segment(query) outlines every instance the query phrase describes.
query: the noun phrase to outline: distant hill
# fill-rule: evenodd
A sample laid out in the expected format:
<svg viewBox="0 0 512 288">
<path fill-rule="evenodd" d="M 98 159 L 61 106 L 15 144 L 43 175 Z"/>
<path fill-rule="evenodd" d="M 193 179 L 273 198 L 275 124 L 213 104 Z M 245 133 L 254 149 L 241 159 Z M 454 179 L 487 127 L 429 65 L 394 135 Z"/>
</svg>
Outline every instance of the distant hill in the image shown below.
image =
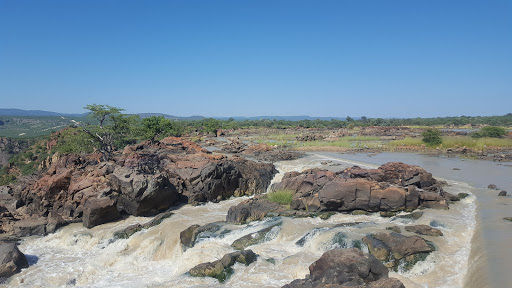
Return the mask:
<svg viewBox="0 0 512 288">
<path fill-rule="evenodd" d="M 226 120 L 232 118 L 238 121 L 251 120 L 264 120 L 262 119 L 277 120 L 295 121 L 306 120 L 326 120 L 328 121 L 333 119 L 338 120 L 344 120 L 347 118 L 341 117 L 315 117 L 304 115 L 298 116 L 258 116 L 246 117 L 242 116 L 226 117 L 210 117 L 221 120 Z M 48 116 L 69 117 L 85 117 L 89 113 L 77 114 L 70 114 L 46 111 L 38 110 L 33 110 L 11 109 L 0 108 L 0 116 L 19 116 L 42 117 Z M 186 120 L 191 121 L 204 119 L 209 117 L 195 115 L 186 117 L 178 116 L 171 115 L 162 113 L 137 113 L 141 118 L 145 118 L 153 116 L 163 116 L 167 119 Z M 353 117 L 357 120 L 359 118 Z"/>
<path fill-rule="evenodd" d="M 87 113 L 79 114 L 70 114 L 54 112 L 39 110 L 32 110 L 14 109 L 10 109 L 0 108 L 0 116 L 31 116 L 35 117 L 46 116 L 50 116 L 71 117 L 83 117 L 87 115 Z"/>
</svg>

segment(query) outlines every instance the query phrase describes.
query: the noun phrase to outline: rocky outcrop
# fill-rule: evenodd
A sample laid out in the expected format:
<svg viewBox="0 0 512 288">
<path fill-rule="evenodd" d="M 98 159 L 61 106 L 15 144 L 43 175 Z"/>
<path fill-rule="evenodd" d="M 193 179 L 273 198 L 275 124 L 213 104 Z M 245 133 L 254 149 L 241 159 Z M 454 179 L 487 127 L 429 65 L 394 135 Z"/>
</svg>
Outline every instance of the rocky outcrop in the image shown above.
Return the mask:
<svg viewBox="0 0 512 288">
<path fill-rule="evenodd" d="M 415 225 L 411 226 L 406 226 L 405 229 L 406 231 L 414 233 L 421 235 L 436 236 L 443 236 L 443 233 L 438 229 L 432 227 L 428 225 Z"/>
<path fill-rule="evenodd" d="M 126 147 L 123 151 L 115 154 L 112 161 L 100 163 L 100 155 L 55 155 L 46 164 L 49 168 L 38 178 L 23 178 L 6 190 L 11 198 L 8 202 L 0 199 L 0 206 L 8 207 L 11 216 L 1 220 L 2 230 L 12 233 L 14 222 L 25 219 L 37 219 L 42 223 L 50 217 L 61 217 L 67 222 L 83 221 L 86 227 L 90 227 L 118 219 L 122 213 L 139 216 L 153 216 L 166 210 L 180 202 L 195 204 L 210 201 L 216 202 L 235 196 L 261 194 L 265 192 L 276 171 L 271 163 L 259 163 L 234 156 L 230 158 L 219 154 L 212 154 L 194 143 L 173 137 L 169 137 L 155 143 L 147 142 Z M 34 233 L 41 234 L 40 229 L 33 229 Z"/>
<path fill-rule="evenodd" d="M 354 211 L 358 210 L 374 212 L 379 211 L 410 211 L 420 207 L 448 209 L 448 202 L 459 198 L 441 190 L 442 183 L 434 179 L 431 174 L 419 167 L 396 162 L 384 164 L 377 169 L 363 169 L 356 166 L 336 173 L 331 171 L 316 169 L 307 170 L 301 173 L 297 172 L 286 173 L 281 182 L 273 185 L 272 190 L 289 190 L 295 193 L 290 207 L 296 210 L 319 211 Z"/>
<path fill-rule="evenodd" d="M 406 236 L 396 233 L 377 233 L 368 235 L 363 238 L 363 242 L 368 246 L 369 252 L 388 267 L 397 270 L 399 266 L 405 270 L 409 270 L 417 262 L 425 259 L 429 253 L 435 250 L 434 246 L 422 238 L 417 236 Z"/>
<path fill-rule="evenodd" d="M 21 271 L 21 269 L 29 267 L 28 262 L 24 254 L 20 252 L 16 244 L 14 243 L 0 243 L 0 279 L 9 277 Z"/>
<path fill-rule="evenodd" d="M 224 282 L 230 275 L 234 273 L 231 267 L 236 263 L 241 263 L 247 266 L 257 260 L 258 255 L 251 250 L 244 250 L 242 251 L 238 251 L 226 254 L 219 260 L 200 264 L 192 268 L 189 272 L 191 276 L 198 277 L 211 277 L 215 278 L 219 280 L 219 282 Z"/>
<path fill-rule="evenodd" d="M 289 284 L 282 287 L 285 288 L 291 288 L 342 287 L 379 287 L 406 288 L 399 280 L 392 278 L 388 278 L 388 269 L 372 255 L 365 254 L 360 250 L 356 248 L 350 249 L 336 249 L 325 252 L 320 259 L 309 266 L 310 274 L 304 279 L 295 280 Z"/>
</svg>

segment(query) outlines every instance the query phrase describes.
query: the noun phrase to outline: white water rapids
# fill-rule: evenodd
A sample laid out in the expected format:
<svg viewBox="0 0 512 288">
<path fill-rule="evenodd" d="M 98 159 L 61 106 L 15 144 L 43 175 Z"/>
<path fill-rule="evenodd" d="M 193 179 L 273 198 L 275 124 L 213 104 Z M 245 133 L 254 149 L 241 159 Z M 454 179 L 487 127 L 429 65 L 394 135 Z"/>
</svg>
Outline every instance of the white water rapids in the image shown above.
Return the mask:
<svg viewBox="0 0 512 288">
<path fill-rule="evenodd" d="M 219 236 L 201 239 L 195 246 L 184 251 L 179 242 L 179 233 L 193 224 L 204 224 L 225 220 L 228 208 L 248 198 L 244 197 L 195 207 L 186 205 L 174 211 L 174 215 L 157 226 L 136 233 L 128 239 L 113 240 L 113 233 L 132 224 L 149 222 L 149 218 L 130 217 L 122 221 L 101 225 L 88 230 L 79 223 L 67 226 L 48 236 L 23 239 L 19 247 L 22 252 L 28 255 L 31 266 L 13 277 L 1 287 L 219 287 L 280 287 L 309 273 L 308 267 L 326 251 L 336 247 L 351 247 L 367 234 L 373 232 L 385 231 L 385 227 L 397 225 L 402 227 L 412 223 L 429 225 L 433 220 L 442 225 L 438 227 L 445 235 L 440 237 L 422 236 L 434 243 L 438 249 L 408 272 L 391 272 L 389 276 L 398 278 L 408 287 L 463 287 L 468 265 L 472 238 L 475 228 L 476 198 L 472 196 L 450 206 L 450 210 L 437 210 L 425 209 L 423 217 L 417 220 L 382 218 L 377 214 L 356 216 L 338 213 L 326 221 L 316 218 L 275 218 L 243 225 L 225 225 L 229 232 Z M 191 277 L 187 274 L 188 270 L 198 264 L 219 259 L 227 253 L 235 251 L 230 246 L 236 239 L 282 221 L 281 229 L 276 229 L 274 235 L 266 242 L 248 247 L 259 255 L 258 261 L 248 266 L 234 264 L 234 274 L 224 283 L 219 283 L 216 279 Z M 322 155 L 311 155 L 298 160 L 276 163 L 279 173 L 273 181 L 279 181 L 285 172 L 321 166 L 321 162 L 328 160 L 341 165 L 329 167 L 339 169 L 354 165 L 354 163 Z M 444 189 L 456 195 L 460 192 L 471 192 L 473 188 L 462 182 L 448 181 L 450 185 Z M 365 222 L 354 226 L 334 228 L 337 223 Z M 302 246 L 295 243 L 306 235 Z"/>
</svg>

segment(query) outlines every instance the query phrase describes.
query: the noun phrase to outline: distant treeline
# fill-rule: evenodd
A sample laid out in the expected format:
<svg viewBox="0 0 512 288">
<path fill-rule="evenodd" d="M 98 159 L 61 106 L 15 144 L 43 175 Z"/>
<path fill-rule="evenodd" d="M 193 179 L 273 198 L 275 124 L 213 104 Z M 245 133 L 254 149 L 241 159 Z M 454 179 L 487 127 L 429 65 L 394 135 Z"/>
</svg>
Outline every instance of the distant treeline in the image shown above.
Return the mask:
<svg viewBox="0 0 512 288">
<path fill-rule="evenodd" d="M 192 128 L 199 129 L 215 127 L 221 129 L 241 129 L 262 127 L 271 128 L 291 128 L 295 127 L 308 128 L 341 128 L 361 126 L 450 126 L 479 125 L 501 126 L 508 127 L 512 127 L 512 112 L 502 116 L 479 116 L 473 117 L 469 116 L 451 117 L 421 118 L 393 119 L 373 118 L 362 117 L 356 120 L 350 117 L 345 120 L 301 120 L 297 121 L 277 120 L 264 119 L 260 120 L 251 120 L 237 121 L 232 118 L 227 120 L 220 120 L 209 118 L 196 121 L 181 121 L 186 128 Z"/>
</svg>

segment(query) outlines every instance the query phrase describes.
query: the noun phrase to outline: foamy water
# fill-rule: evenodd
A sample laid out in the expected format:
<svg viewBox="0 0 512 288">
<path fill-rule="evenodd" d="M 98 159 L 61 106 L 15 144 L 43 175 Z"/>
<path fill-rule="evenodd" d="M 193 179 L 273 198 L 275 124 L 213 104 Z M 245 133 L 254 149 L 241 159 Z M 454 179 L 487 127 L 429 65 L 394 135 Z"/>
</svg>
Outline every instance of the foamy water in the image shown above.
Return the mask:
<svg viewBox="0 0 512 288">
<path fill-rule="evenodd" d="M 225 219 L 228 209 L 246 199 L 245 197 L 194 207 L 186 205 L 176 210 L 174 215 L 157 226 L 137 233 L 128 239 L 113 240 L 112 233 L 135 223 L 145 223 L 150 219 L 141 217 L 130 217 L 122 221 L 86 229 L 80 224 L 72 224 L 49 236 L 29 238 L 22 241 L 19 249 L 29 256 L 31 266 L 9 280 L 8 287 L 231 287 L 279 287 L 308 274 L 308 267 L 326 251 L 338 247 L 354 247 L 368 233 L 383 231 L 389 226 L 404 226 L 412 224 L 429 224 L 435 220 L 443 226 L 438 227 L 445 235 L 441 237 L 423 236 L 434 243 L 437 249 L 424 261 L 419 263 L 409 272 L 390 272 L 391 276 L 401 279 L 407 287 L 462 287 L 468 267 L 468 261 L 471 250 L 471 243 L 476 223 L 475 216 L 476 210 L 475 197 L 471 196 L 450 206 L 450 210 L 423 210 L 424 216 L 417 220 L 383 218 L 376 214 L 356 216 L 338 213 L 326 221 L 316 218 L 274 218 L 243 225 L 224 225 L 231 232 L 200 240 L 195 246 L 184 251 L 179 243 L 179 233 L 194 223 L 202 225 Z M 229 246 L 238 238 L 277 223 L 283 223 L 273 229 L 266 242 L 248 247 L 259 255 L 258 261 L 248 266 L 237 264 L 233 266 L 235 273 L 223 284 L 212 278 L 198 278 L 189 276 L 186 272 L 197 264 L 218 259 L 235 249 Z M 280 172 L 272 182 L 280 181 L 284 173 L 293 170 L 297 171 L 320 166 L 320 162 L 328 160 L 342 165 L 328 168 L 342 169 L 355 163 L 322 155 L 312 155 L 298 160 L 276 163 Z M 471 192 L 473 188 L 462 182 L 450 181 L 446 191 L 456 194 L 460 192 Z M 346 227 L 334 227 L 337 223 L 363 222 L 357 225 Z"/>
</svg>

